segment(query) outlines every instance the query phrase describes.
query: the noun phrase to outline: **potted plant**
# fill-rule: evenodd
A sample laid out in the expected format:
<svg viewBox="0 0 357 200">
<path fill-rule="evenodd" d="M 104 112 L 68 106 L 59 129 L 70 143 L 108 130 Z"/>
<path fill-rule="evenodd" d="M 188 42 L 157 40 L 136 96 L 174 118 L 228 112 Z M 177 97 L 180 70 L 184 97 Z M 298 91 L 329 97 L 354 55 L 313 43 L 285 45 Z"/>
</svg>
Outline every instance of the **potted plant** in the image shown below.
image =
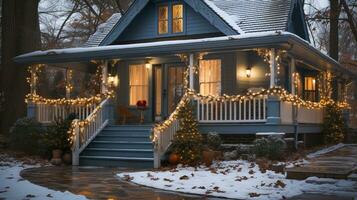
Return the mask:
<svg viewBox="0 0 357 200">
<path fill-rule="evenodd" d="M 51 163 L 55 165 L 58 165 L 62 163 L 62 156 L 64 152 L 64 159 L 65 163 L 69 164 L 71 161 L 70 144 L 68 140 L 69 135 L 68 131 L 70 127 L 72 120 L 71 116 L 64 120 L 56 120 L 48 129 L 46 139 L 47 137 L 47 142 L 49 147 L 52 151 L 52 156 Z"/>
<path fill-rule="evenodd" d="M 210 166 L 214 160 L 220 159 L 222 156 L 222 152 L 220 151 L 219 150 L 222 142 L 220 137 L 218 133 L 214 132 L 211 132 L 207 134 L 206 144 L 205 148 L 203 152 L 203 162 L 204 162 L 206 166 Z"/>
</svg>

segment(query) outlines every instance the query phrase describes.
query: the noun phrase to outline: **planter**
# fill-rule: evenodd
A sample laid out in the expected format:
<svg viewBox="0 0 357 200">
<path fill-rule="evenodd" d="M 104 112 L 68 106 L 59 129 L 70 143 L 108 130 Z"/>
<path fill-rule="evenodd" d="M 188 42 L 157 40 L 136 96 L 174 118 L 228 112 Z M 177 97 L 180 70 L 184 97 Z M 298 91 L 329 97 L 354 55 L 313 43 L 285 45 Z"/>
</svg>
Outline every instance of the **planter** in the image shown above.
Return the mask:
<svg viewBox="0 0 357 200">
<path fill-rule="evenodd" d="M 202 152 L 203 161 L 206 166 L 210 166 L 215 158 L 215 151 L 210 150 L 206 150 Z"/>
<path fill-rule="evenodd" d="M 64 163 L 70 165 L 72 162 L 72 153 L 70 152 L 68 152 L 64 154 L 62 158 Z"/>
<path fill-rule="evenodd" d="M 62 153 L 62 150 L 58 149 L 54 149 L 53 151 L 52 149 L 52 156 L 51 163 L 54 165 L 60 165 L 62 163 L 62 159 L 61 159 L 63 151 Z"/>
<path fill-rule="evenodd" d="M 177 165 L 178 164 L 180 160 L 180 156 L 176 153 L 171 153 L 169 157 L 169 163 L 172 165 Z"/>
</svg>

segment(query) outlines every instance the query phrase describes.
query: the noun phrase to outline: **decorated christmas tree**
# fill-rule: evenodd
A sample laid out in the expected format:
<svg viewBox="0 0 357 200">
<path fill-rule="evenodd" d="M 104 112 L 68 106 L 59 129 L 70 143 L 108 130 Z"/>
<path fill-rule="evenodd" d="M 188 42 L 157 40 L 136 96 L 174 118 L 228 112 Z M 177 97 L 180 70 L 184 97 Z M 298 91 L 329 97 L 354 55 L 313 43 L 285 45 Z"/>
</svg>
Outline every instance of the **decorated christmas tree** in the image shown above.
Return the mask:
<svg viewBox="0 0 357 200">
<path fill-rule="evenodd" d="M 326 144 L 337 143 L 343 142 L 346 131 L 345 121 L 344 121 L 341 108 L 340 108 L 334 103 L 327 105 L 325 109 L 325 113 L 323 126 L 323 130 L 324 140 Z"/>
<path fill-rule="evenodd" d="M 193 111 L 193 107 L 190 103 L 186 103 L 188 104 L 180 110 L 178 117 L 180 121 L 180 128 L 177 132 L 173 140 L 172 146 L 173 148 L 173 152 L 178 155 L 182 164 L 194 165 L 198 163 L 201 157 L 202 151 L 202 136 L 198 130 L 198 123 L 194 116 Z"/>
</svg>

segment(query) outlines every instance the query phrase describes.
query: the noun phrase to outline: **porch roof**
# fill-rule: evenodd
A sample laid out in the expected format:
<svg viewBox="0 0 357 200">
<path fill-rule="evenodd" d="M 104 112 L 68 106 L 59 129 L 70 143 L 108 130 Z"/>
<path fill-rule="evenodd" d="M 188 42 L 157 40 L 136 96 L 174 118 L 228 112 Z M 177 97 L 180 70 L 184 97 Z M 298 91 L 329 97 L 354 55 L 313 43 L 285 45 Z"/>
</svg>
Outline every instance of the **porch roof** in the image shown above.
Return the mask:
<svg viewBox="0 0 357 200">
<path fill-rule="evenodd" d="M 328 69 L 348 74 L 348 72 L 336 61 L 320 51 L 298 36 L 289 32 L 273 31 L 268 32 L 250 33 L 238 35 L 198 39 L 166 41 L 134 44 L 79 48 L 55 49 L 44 51 L 37 51 L 21 55 L 14 58 L 15 62 L 23 64 L 41 64 L 62 63 L 85 62 L 93 60 L 122 59 L 162 56 L 184 53 L 213 52 L 240 50 L 245 50 L 255 48 L 278 48 L 287 50 L 293 57 L 318 69 Z"/>
</svg>

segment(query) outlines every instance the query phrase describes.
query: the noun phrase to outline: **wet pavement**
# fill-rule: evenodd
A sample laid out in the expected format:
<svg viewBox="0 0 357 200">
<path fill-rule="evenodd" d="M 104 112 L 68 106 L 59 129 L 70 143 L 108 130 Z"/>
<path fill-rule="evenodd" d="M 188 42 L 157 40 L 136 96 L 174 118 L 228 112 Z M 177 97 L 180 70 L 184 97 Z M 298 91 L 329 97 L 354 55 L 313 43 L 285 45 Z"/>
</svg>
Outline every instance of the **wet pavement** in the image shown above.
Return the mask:
<svg viewBox="0 0 357 200">
<path fill-rule="evenodd" d="M 206 197 L 202 196 L 186 195 L 182 193 L 174 193 L 140 186 L 123 181 L 118 179 L 115 175 L 119 172 L 124 172 L 129 170 L 121 169 L 100 168 L 86 167 L 45 167 L 41 168 L 35 168 L 23 170 L 21 174 L 22 177 L 37 185 L 55 190 L 64 191 L 68 191 L 75 194 L 80 194 L 85 196 L 89 199 L 122 200 L 198 200 L 205 199 L 216 200 L 221 198 Z M 352 196 L 326 196 L 319 194 L 305 194 L 289 199 L 292 200 L 353 200 Z"/>
<path fill-rule="evenodd" d="M 350 174 L 357 171 L 357 145 L 347 145 L 347 146 L 340 148 L 336 150 L 319 156 L 308 160 L 309 163 L 299 167 L 291 168 L 287 170 L 287 174 L 288 178 L 295 179 L 301 179 L 299 180 L 305 179 L 308 177 L 314 176 L 322 178 L 330 178 L 343 179 L 347 179 Z"/>
</svg>

